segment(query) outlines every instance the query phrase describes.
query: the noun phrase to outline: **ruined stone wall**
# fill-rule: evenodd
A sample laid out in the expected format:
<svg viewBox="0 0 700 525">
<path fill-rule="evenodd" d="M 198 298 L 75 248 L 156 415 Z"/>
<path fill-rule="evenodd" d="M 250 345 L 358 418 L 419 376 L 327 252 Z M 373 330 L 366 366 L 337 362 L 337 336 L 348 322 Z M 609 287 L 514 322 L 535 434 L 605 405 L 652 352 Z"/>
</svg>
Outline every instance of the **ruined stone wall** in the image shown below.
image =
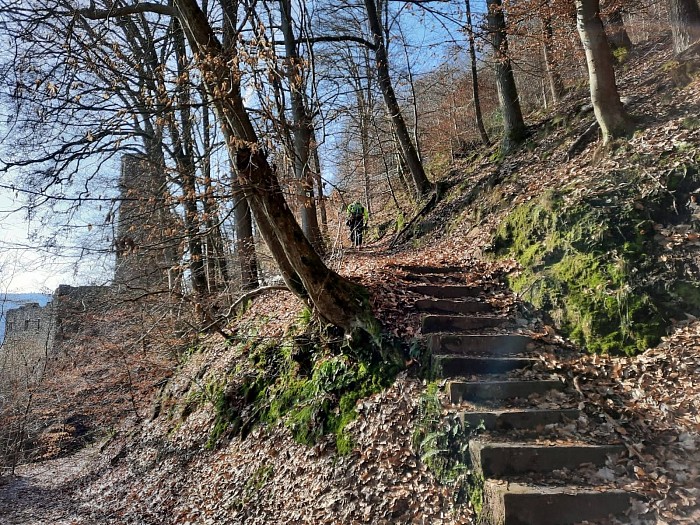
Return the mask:
<svg viewBox="0 0 700 525">
<path fill-rule="evenodd" d="M 6 383 L 19 382 L 25 384 L 40 378 L 46 362 L 57 351 L 58 345 L 68 340 L 83 329 L 85 315 L 103 311 L 112 305 L 114 288 L 102 286 L 78 286 L 60 285 L 54 293 L 52 300 L 43 308 L 37 303 L 29 303 L 18 308 L 6 311 L 6 335 L 0 351 L 0 381 Z"/>
<path fill-rule="evenodd" d="M 156 165 L 147 156 L 126 154 L 122 158 L 122 168 L 119 182 L 121 199 L 117 220 L 115 241 L 116 265 L 113 286 L 77 286 L 60 285 L 54 294 L 52 302 L 43 308 L 36 302 L 7 312 L 6 337 L 0 348 L 0 405 L 2 401 L 2 383 L 39 377 L 47 358 L 62 344 L 85 329 L 90 317 L 107 311 L 115 302 L 116 294 L 125 299 L 131 292 L 139 296 L 153 292 L 179 290 L 181 277 L 178 267 L 182 255 L 181 238 L 183 227 L 169 201 L 164 167 Z"/>
<path fill-rule="evenodd" d="M 123 155 L 120 179 L 120 193 L 122 198 L 119 208 L 115 242 L 116 254 L 116 265 L 114 283 L 123 290 L 156 291 L 172 287 L 175 280 L 176 268 L 179 262 L 181 250 L 179 246 L 182 229 L 180 222 L 172 210 L 169 202 L 164 169 L 155 165 L 144 155 Z"/>
<path fill-rule="evenodd" d="M 16 309 L 6 311 L 6 329 L 5 338 L 0 349 L 0 380 L 6 383 L 18 381 L 22 383 L 32 382 L 41 376 L 46 357 L 53 352 L 56 323 L 55 308 L 54 302 L 50 302 L 43 308 L 37 303 L 29 303 Z"/>
</svg>

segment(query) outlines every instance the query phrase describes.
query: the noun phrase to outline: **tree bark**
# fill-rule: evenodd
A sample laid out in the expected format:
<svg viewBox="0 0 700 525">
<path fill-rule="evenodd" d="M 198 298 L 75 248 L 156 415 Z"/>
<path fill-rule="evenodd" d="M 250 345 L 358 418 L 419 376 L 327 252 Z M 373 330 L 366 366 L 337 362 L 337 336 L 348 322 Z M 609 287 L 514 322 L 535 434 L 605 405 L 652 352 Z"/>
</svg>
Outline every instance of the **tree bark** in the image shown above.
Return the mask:
<svg viewBox="0 0 700 525">
<path fill-rule="evenodd" d="M 180 178 L 182 182 L 183 194 L 184 221 L 187 234 L 187 242 L 189 257 L 190 282 L 195 293 L 198 297 L 203 297 L 209 290 L 205 266 L 201 227 L 201 218 L 198 206 L 198 196 L 194 153 L 192 120 L 189 109 L 191 105 L 189 74 L 186 66 L 187 61 L 184 36 L 178 20 L 173 21 L 173 30 L 175 54 L 177 64 L 178 76 L 181 82 L 178 86 L 177 100 L 180 116 L 179 126 L 173 114 L 169 113 L 167 118 L 170 124 L 170 132 L 173 139 L 174 154 Z"/>
<path fill-rule="evenodd" d="M 258 268 L 253 231 L 253 223 L 250 208 L 241 188 L 238 183 L 236 174 L 232 173 L 233 202 L 235 226 L 236 246 L 236 252 L 238 259 L 240 280 L 242 289 L 247 290 L 256 289 L 259 285 Z"/>
<path fill-rule="evenodd" d="M 607 144 L 613 138 L 625 135 L 630 128 L 631 123 L 622 105 L 616 83 L 611 52 L 600 16 L 600 9 L 599 0 L 576 0 L 577 18 L 577 27 L 585 53 L 588 67 L 591 98 L 596 118 L 601 128 L 603 137 L 603 144 Z"/>
<path fill-rule="evenodd" d="M 465 0 L 468 39 L 472 81 L 472 94 L 475 110 L 475 117 L 478 130 L 483 144 L 488 147 L 491 143 L 484 125 L 480 102 L 478 80 L 477 59 L 476 55 L 475 40 L 473 29 L 470 0 Z"/>
<path fill-rule="evenodd" d="M 700 8 L 696 0 L 668 0 L 669 14 L 669 21 L 671 25 L 674 52 L 678 54 L 689 48 L 694 42 L 700 39 Z"/>
<path fill-rule="evenodd" d="M 487 0 L 488 12 L 487 18 L 488 30 L 495 59 L 495 71 L 498 95 L 504 123 L 504 134 L 502 144 L 503 151 L 508 152 L 523 141 L 526 135 L 526 130 L 520 105 L 511 62 L 508 56 L 508 43 L 506 33 L 506 22 L 501 0 Z"/>
<path fill-rule="evenodd" d="M 376 60 L 377 77 L 392 124 L 418 197 L 422 198 L 428 195 L 432 189 L 432 185 L 426 175 L 416 148 L 411 139 L 410 134 L 394 91 L 389 70 L 386 46 L 376 5 L 375 0 L 364 0 L 370 31 L 372 33 Z"/>
<path fill-rule="evenodd" d="M 314 165 L 314 176 L 316 184 L 316 193 L 318 196 L 317 210 L 319 211 L 321 233 L 324 239 L 324 245 L 328 238 L 328 224 L 326 204 L 326 198 L 324 194 L 324 185 L 322 176 L 320 158 L 318 150 L 318 143 L 316 139 L 315 129 L 312 133 L 312 154 Z"/>
<path fill-rule="evenodd" d="M 620 49 L 629 49 L 633 46 L 631 40 L 626 30 L 622 14 L 623 14 L 623 10 L 619 5 L 615 5 L 606 17 L 605 24 L 607 31 L 609 42 L 613 50 Z"/>
<path fill-rule="evenodd" d="M 551 13 L 549 3 L 543 7 L 542 26 L 543 48 L 544 60 L 546 66 L 549 88 L 552 99 L 555 104 L 560 101 L 564 93 L 564 89 L 563 82 L 558 70 L 553 47 L 553 33 Z"/>
<path fill-rule="evenodd" d="M 239 180 L 261 233 L 279 265 L 286 283 L 295 294 L 309 299 L 323 318 L 347 331 L 361 329 L 375 336 L 379 334 L 379 326 L 371 311 L 367 295 L 363 287 L 343 278 L 326 266 L 305 236 L 284 199 L 281 189 L 243 104 L 238 70 L 229 66 L 236 61 L 235 46 L 231 44 L 226 53 L 195 0 L 174 0 L 174 5 L 180 16 L 197 59 L 197 64 L 214 106 L 231 158 L 235 164 Z"/>
<path fill-rule="evenodd" d="M 319 254 L 323 254 L 325 249 L 318 222 L 316 203 L 314 193 L 314 183 L 313 172 L 311 168 L 311 147 L 313 132 L 313 123 L 304 99 L 305 79 L 305 71 L 298 51 L 291 18 L 291 0 L 279 0 L 279 5 L 281 17 L 281 27 L 284 39 L 289 87 L 293 119 L 293 146 L 294 156 L 293 161 L 295 177 L 299 184 L 300 212 L 302 229 L 309 240 Z"/>
</svg>

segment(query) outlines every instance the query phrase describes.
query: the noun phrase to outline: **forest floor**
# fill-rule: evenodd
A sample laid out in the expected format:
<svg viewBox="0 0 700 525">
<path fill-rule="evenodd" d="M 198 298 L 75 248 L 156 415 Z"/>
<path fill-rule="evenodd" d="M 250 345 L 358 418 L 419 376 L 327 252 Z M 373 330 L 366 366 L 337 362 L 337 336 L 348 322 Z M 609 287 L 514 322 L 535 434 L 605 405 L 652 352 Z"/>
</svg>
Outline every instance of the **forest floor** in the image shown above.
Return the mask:
<svg viewBox="0 0 700 525">
<path fill-rule="evenodd" d="M 157 387 L 138 390 L 140 425 L 129 419 L 115 425 L 105 441 L 57 459 L 21 466 L 14 477 L 0 477 L 0 523 L 11 525 L 244 524 L 426 523 L 434 525 L 472 523 L 475 517 L 468 505 L 456 505 L 450 487 L 439 484 L 414 452 L 410 437 L 418 416 L 418 397 L 424 386 L 422 381 L 403 372 L 391 387 L 362 401 L 349 428 L 355 446 L 350 456 L 337 456 L 329 437 L 311 447 L 295 443 L 287 427 L 257 428 L 245 439 L 233 438 L 221 447 L 206 451 L 205 444 L 215 418 L 212 407 L 202 406 L 177 425 L 163 417 L 145 418 L 146 409 Z M 678 320 L 662 343 L 634 358 L 589 355 L 574 351 L 538 313 L 523 314 L 514 296 L 505 293 L 492 299 L 517 316 L 523 315 L 523 328 L 553 348 L 542 356 L 541 370 L 560 372 L 576 388 L 576 401 L 585 409 L 585 417 L 568 429 L 572 438 L 595 438 L 624 445 L 627 451 L 616 464 L 584 474 L 605 483 L 624 478 L 624 487 L 641 497 L 623 523 L 638 525 L 700 523 L 700 322 L 691 316 Z M 511 261 L 487 262 L 479 257 L 501 215 L 470 215 L 458 198 L 441 202 L 434 220 L 445 226 L 448 218 L 461 212 L 465 220 L 449 231 L 444 228 L 433 231 L 433 241 L 413 240 L 392 251 L 386 241 L 359 251 L 338 250 L 332 264 L 338 271 L 367 285 L 378 316 L 387 329 L 407 340 L 420 334 L 419 316 L 404 309 L 412 299 L 394 264 L 464 265 L 470 269 L 466 278 L 475 283 L 499 282 L 518 268 Z M 629 140 L 629 147 L 651 156 L 699 143 L 698 130 L 683 123 L 700 113 L 700 79 L 677 91 L 669 88 L 661 66 L 671 58 L 667 42 L 648 43 L 621 73 L 621 85 L 634 94 L 635 111 L 648 116 L 643 131 Z M 484 158 L 464 183 L 473 187 L 507 173 L 520 174 L 499 186 L 502 199 L 515 204 L 557 185 L 580 182 L 584 192 L 586 178 L 606 175 L 631 156 L 629 149 L 601 158 L 594 143 L 569 160 L 566 156 L 571 130 L 552 130 L 547 142 L 518 152 L 494 169 Z M 298 318 L 301 305 L 291 294 L 280 292 L 256 299 L 247 314 L 228 329 L 243 328 L 265 317 L 265 337 L 277 337 Z M 175 372 L 170 384 L 197 382 L 199 369 L 225 370 L 241 358 L 216 335 L 202 343 L 208 348 Z M 698 258 L 697 239 L 686 230 L 660 227 L 658 235 L 671 257 Z M 158 360 L 152 370 L 162 372 L 165 366 Z M 121 395 L 124 407 L 135 400 Z"/>
<path fill-rule="evenodd" d="M 11 525 L 175 524 L 298 523 L 318 524 L 351 523 L 404 523 L 451 524 L 472 523 L 474 518 L 468 505 L 455 505 L 450 487 L 440 485 L 419 459 L 411 444 L 411 433 L 418 416 L 418 399 L 424 383 L 403 372 L 391 388 L 365 399 L 358 408 L 359 417 L 348 427 L 356 446 L 350 456 L 338 457 L 330 437 L 311 447 L 295 443 L 287 427 L 257 428 L 245 439 L 233 438 L 216 450 L 205 450 L 204 441 L 214 420 L 211 407 L 198 410 L 177 428 L 163 418 L 121 428 L 99 447 L 89 446 L 69 456 L 21 467 L 15 476 L 0 486 L 0 523 Z M 527 331 L 550 345 L 552 351 L 542 355 L 541 372 L 554 371 L 566 377 L 579 393 L 574 401 L 585 407 L 585 416 L 566 430 L 571 438 L 624 444 L 627 450 L 616 464 L 578 473 L 590 481 L 609 483 L 624 478 L 624 488 L 641 497 L 629 517 L 612 523 L 645 524 L 697 523 L 700 518 L 700 416 L 700 321 L 681 321 L 663 343 L 635 358 L 595 356 L 573 352 L 542 319 L 530 317 Z M 455 257 L 435 258 L 435 250 L 389 255 L 369 249 L 348 254 L 344 259 L 346 273 L 362 274 L 374 297 L 378 314 L 401 335 L 419 332 L 418 316 L 408 316 L 400 305 L 410 298 L 392 265 L 397 262 L 419 264 L 430 254 L 434 263 L 455 263 Z M 260 297 L 241 324 L 266 314 L 270 334 L 281 332 L 296 319 L 299 303 L 288 293 Z M 472 266 L 471 279 L 483 282 L 500 280 L 512 267 L 461 259 Z M 211 364 L 236 358 L 214 337 L 202 358 Z M 196 367 L 183 370 L 175 381 L 189 381 Z M 515 306 L 512 296 L 496 297 L 506 309 Z"/>
</svg>

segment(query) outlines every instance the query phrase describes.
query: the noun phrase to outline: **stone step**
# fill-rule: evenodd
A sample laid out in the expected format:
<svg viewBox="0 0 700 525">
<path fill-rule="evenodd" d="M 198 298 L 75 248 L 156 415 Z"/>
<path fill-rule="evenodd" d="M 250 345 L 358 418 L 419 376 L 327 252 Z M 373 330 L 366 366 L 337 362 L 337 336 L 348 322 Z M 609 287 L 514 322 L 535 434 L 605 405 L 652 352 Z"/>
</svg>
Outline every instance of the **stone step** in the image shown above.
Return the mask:
<svg viewBox="0 0 700 525">
<path fill-rule="evenodd" d="M 499 430 L 503 431 L 517 429 L 532 429 L 562 422 L 568 419 L 577 420 L 580 412 L 576 409 L 515 409 L 513 410 L 469 411 L 460 412 L 459 416 L 463 423 L 471 428 L 476 428 L 482 424 L 486 430 Z"/>
<path fill-rule="evenodd" d="M 446 274 L 431 274 L 427 273 L 425 274 L 409 274 L 402 277 L 403 280 L 410 282 L 421 284 L 433 284 L 437 285 L 448 284 L 454 284 L 462 280 L 463 282 L 463 278 Z"/>
<path fill-rule="evenodd" d="M 491 525 L 569 525 L 585 522 L 598 523 L 611 515 L 621 515 L 630 508 L 632 494 L 618 490 L 607 490 L 603 488 L 575 486 L 551 487 L 508 482 L 501 480 L 486 480 L 484 487 L 484 502 L 482 516 L 483 521 Z"/>
<path fill-rule="evenodd" d="M 531 337 L 513 334 L 501 334 L 491 335 L 475 334 L 471 335 L 465 334 L 429 334 L 427 344 L 429 349 L 435 354 L 443 354 L 448 353 L 465 355 L 470 354 L 485 354 L 497 356 L 514 355 L 526 351 L 528 344 L 532 342 Z"/>
<path fill-rule="evenodd" d="M 446 332 L 454 332 L 487 328 L 491 328 L 501 326 L 508 320 L 504 317 L 488 316 L 476 317 L 472 316 L 452 315 L 436 315 L 430 314 L 423 317 L 422 324 L 422 334 Z"/>
<path fill-rule="evenodd" d="M 623 446 L 578 444 L 564 445 L 535 444 L 506 442 L 499 443 L 477 440 L 472 440 L 469 444 L 470 454 L 474 468 L 485 477 L 499 477 L 536 472 L 548 472 L 564 468 L 575 469 L 584 464 L 592 464 L 598 466 L 605 465 L 607 457 L 617 455 L 623 450 Z"/>
<path fill-rule="evenodd" d="M 476 297 L 484 292 L 483 288 L 476 286 L 450 285 L 412 285 L 406 288 L 410 291 L 432 297 L 447 299 L 456 299 L 472 297 Z"/>
<path fill-rule="evenodd" d="M 565 385 L 562 381 L 554 380 L 532 380 L 526 381 L 515 380 L 511 381 L 452 381 L 446 386 L 450 402 L 455 404 L 465 401 L 494 401 L 512 398 L 526 398 L 533 394 L 543 394 L 551 390 L 563 390 Z"/>
<path fill-rule="evenodd" d="M 453 355 L 433 355 L 433 369 L 437 377 L 448 378 L 469 375 L 494 374 L 498 374 L 528 367 L 536 363 L 539 360 L 533 358 L 513 357 L 473 357 Z"/>
<path fill-rule="evenodd" d="M 454 266 L 442 266 L 420 265 L 395 265 L 395 267 L 404 272 L 415 274 L 445 274 L 464 273 L 465 271 L 464 267 Z"/>
<path fill-rule="evenodd" d="M 464 300 L 466 301 L 442 299 L 421 299 L 416 301 L 415 306 L 417 310 L 429 313 L 446 314 L 461 314 L 482 313 L 493 312 L 494 308 L 489 304 L 485 302 Z"/>
</svg>

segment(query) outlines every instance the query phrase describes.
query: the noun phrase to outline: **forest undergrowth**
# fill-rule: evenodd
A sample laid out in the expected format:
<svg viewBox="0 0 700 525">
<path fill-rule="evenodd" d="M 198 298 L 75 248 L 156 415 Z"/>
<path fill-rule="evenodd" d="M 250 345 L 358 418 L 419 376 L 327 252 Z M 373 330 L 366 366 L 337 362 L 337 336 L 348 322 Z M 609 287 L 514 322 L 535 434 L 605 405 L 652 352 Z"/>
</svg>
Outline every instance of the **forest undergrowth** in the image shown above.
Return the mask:
<svg viewBox="0 0 700 525">
<path fill-rule="evenodd" d="M 586 479 L 623 487 L 641 495 L 626 523 L 697 523 L 700 519 L 700 426 L 696 408 L 700 403 L 700 322 L 695 311 L 700 240 L 694 198 L 700 160 L 700 79 L 678 87 L 664 66 L 672 59 L 666 41 L 641 45 L 621 68 L 621 86 L 631 112 L 639 116 L 637 133 L 603 151 L 595 140 L 572 154 L 568 148 L 592 119 L 584 92 L 574 92 L 556 108 L 531 117 L 530 140 L 518 152 L 501 159 L 488 149 L 456 162 L 443 176 L 446 193 L 430 216 L 423 217 L 396 248 L 387 236 L 361 250 L 342 250 L 334 262 L 339 272 L 368 286 L 377 317 L 391 335 L 403 341 L 408 360 L 420 328 L 419 315 L 406 307 L 416 299 L 401 280 L 398 264 L 460 265 L 467 269 L 466 280 L 474 284 L 509 283 L 516 293 L 496 295 L 490 300 L 519 319 L 521 328 L 547 346 L 537 370 L 564 374 L 574 386 L 585 415 L 564 430 L 574 439 L 622 443 L 627 451 L 616 464 L 578 473 Z M 139 392 L 139 423 L 132 417 L 115 426 L 99 442 L 99 451 L 72 479 L 55 481 L 66 524 L 261 523 L 415 523 L 448 524 L 472 523 L 475 515 L 468 503 L 457 502 L 451 485 L 439 483 L 420 458 L 412 442 L 425 380 L 415 371 L 380 370 L 358 358 L 351 362 L 338 357 L 331 332 L 327 341 L 301 339 L 315 322 L 298 299 L 283 291 L 256 298 L 246 312 L 226 326 L 230 341 L 214 334 L 178 350 L 172 377 Z M 532 231 L 519 245 L 507 229 L 525 209 L 549 222 L 580 208 L 581 203 L 592 203 L 591 227 L 576 234 L 588 241 L 600 230 L 607 245 L 598 255 L 610 257 L 587 285 L 597 292 L 573 305 L 556 301 L 568 279 L 581 280 L 572 267 L 585 258 L 572 236 L 565 237 L 566 250 L 547 232 Z M 671 303 L 689 306 L 658 318 L 653 335 L 630 326 L 602 343 L 603 325 L 587 318 L 581 307 L 607 309 L 606 323 L 635 315 L 619 307 L 660 284 Z M 20 470 L 20 477 L 0 484 L 0 520 L 12 524 L 34 523 L 15 512 L 18 483 L 42 469 L 40 462 Z M 633 231 L 605 237 L 606 214 L 616 208 L 628 210 Z M 648 297 L 644 322 L 664 307 Z M 640 288 L 624 289 L 622 273 L 641 279 Z M 394 221 L 397 211 L 388 207 L 376 217 L 377 223 Z M 551 269 L 570 256 L 569 272 Z M 630 261 L 644 254 L 645 267 L 634 269 Z M 279 401 L 260 404 L 261 391 Z M 690 183 L 681 192 L 672 184 L 679 179 Z M 544 294 L 534 293 L 541 282 L 551 283 Z M 586 353 L 577 343 L 608 354 Z M 155 407 L 147 418 L 143 410 L 148 403 Z"/>
</svg>

